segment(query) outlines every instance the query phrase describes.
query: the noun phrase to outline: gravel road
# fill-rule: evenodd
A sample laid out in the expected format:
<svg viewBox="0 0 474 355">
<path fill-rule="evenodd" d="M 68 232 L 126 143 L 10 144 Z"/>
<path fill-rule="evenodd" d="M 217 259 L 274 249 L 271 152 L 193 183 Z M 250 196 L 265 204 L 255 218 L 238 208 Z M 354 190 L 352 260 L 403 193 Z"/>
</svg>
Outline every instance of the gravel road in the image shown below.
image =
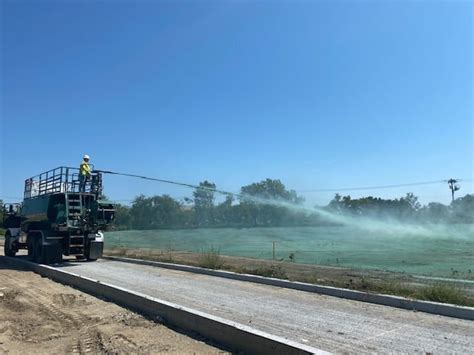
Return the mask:
<svg viewBox="0 0 474 355">
<path fill-rule="evenodd" d="M 324 350 L 339 353 L 470 353 L 474 347 L 474 322 L 371 304 L 276 287 L 153 267 L 106 260 L 100 260 L 94 263 L 80 262 L 69 262 L 59 267 L 71 272 L 136 291 L 247 325 L 272 334 L 277 335 Z"/>
</svg>

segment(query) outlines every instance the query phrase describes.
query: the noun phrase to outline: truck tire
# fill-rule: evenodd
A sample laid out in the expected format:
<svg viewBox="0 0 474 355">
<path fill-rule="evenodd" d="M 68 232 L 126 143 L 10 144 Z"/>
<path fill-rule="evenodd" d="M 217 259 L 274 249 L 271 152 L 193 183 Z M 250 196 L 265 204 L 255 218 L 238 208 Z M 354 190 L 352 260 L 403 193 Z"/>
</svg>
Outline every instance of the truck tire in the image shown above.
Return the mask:
<svg viewBox="0 0 474 355">
<path fill-rule="evenodd" d="M 58 242 L 58 244 L 54 244 L 46 246 L 43 246 L 43 263 L 46 264 L 54 264 L 62 262 L 62 251 L 61 246 Z"/>
<path fill-rule="evenodd" d="M 29 260 L 34 262 L 36 258 L 35 253 L 35 240 L 32 236 L 28 236 L 27 245 L 28 256 L 28 260 Z"/>
<path fill-rule="evenodd" d="M 99 258 L 95 257 L 91 257 L 90 254 L 90 244 L 89 244 L 86 249 L 85 252 L 84 258 L 88 261 L 95 261 Z"/>
<path fill-rule="evenodd" d="M 62 254 L 60 250 L 60 245 L 49 245 L 51 244 L 45 245 L 43 243 L 42 238 L 37 238 L 35 241 L 35 255 L 36 259 L 35 262 L 42 264 L 47 264 L 45 265 L 54 264 L 60 261 L 57 259 L 62 259 Z"/>
<path fill-rule="evenodd" d="M 41 238 L 35 238 L 34 243 L 34 257 L 33 261 L 37 263 L 44 263 L 44 249 L 43 247 Z"/>
<path fill-rule="evenodd" d="M 86 247 L 84 255 L 87 261 L 95 261 L 102 257 L 103 253 L 103 243 L 99 242 L 91 241 L 88 242 Z"/>
<path fill-rule="evenodd" d="M 4 246 L 4 255 L 7 256 L 13 257 L 15 256 L 17 251 L 13 248 L 12 249 L 11 240 L 11 235 L 10 231 L 7 231 L 5 235 Z"/>
<path fill-rule="evenodd" d="M 60 244 L 58 243 L 55 247 L 54 249 L 51 263 L 61 263 L 62 261 L 62 249 Z"/>
</svg>

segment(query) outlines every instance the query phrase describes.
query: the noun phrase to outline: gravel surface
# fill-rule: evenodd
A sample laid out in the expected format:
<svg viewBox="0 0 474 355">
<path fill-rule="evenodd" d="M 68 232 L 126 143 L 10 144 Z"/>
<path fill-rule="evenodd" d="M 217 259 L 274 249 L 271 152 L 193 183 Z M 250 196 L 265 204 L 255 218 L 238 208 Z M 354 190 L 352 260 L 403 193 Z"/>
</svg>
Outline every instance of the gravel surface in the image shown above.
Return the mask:
<svg viewBox="0 0 474 355">
<path fill-rule="evenodd" d="M 210 276 L 106 260 L 100 260 L 94 263 L 80 262 L 69 262 L 59 267 L 71 272 L 136 291 L 247 325 L 272 334 L 277 335 L 324 350 L 339 353 L 385 353 L 389 352 L 410 353 L 470 353 L 474 347 L 474 322 L 416 312 L 282 288 L 220 278 Z"/>
</svg>

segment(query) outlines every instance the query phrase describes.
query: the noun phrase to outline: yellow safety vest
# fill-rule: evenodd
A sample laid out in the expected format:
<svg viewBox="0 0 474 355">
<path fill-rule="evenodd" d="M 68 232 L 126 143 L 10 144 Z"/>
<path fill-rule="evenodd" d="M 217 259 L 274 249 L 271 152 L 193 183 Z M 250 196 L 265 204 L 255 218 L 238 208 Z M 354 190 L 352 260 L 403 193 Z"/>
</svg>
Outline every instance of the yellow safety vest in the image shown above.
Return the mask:
<svg viewBox="0 0 474 355">
<path fill-rule="evenodd" d="M 83 160 L 80 166 L 80 174 L 85 176 L 90 175 L 91 169 L 90 171 L 90 167 L 88 163 L 89 162 L 87 162 Z"/>
</svg>

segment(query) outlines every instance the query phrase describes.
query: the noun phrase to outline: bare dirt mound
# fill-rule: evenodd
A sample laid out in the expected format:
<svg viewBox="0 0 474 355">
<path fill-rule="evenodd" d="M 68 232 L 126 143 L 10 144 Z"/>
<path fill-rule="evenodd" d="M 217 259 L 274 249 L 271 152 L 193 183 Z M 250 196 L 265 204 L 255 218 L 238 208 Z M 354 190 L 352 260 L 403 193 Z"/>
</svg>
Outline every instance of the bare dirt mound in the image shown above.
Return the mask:
<svg viewBox="0 0 474 355">
<path fill-rule="evenodd" d="M 112 354 L 133 353 L 170 353 L 181 354 L 190 353 L 215 354 L 223 352 L 207 344 L 171 330 L 160 324 L 154 322 L 111 303 L 103 301 L 91 296 L 41 277 L 31 272 L 3 268 L 0 263 L 0 354 L 8 353 L 15 354 L 34 353 L 38 354 L 65 353 L 81 354 L 94 353 Z"/>
</svg>

